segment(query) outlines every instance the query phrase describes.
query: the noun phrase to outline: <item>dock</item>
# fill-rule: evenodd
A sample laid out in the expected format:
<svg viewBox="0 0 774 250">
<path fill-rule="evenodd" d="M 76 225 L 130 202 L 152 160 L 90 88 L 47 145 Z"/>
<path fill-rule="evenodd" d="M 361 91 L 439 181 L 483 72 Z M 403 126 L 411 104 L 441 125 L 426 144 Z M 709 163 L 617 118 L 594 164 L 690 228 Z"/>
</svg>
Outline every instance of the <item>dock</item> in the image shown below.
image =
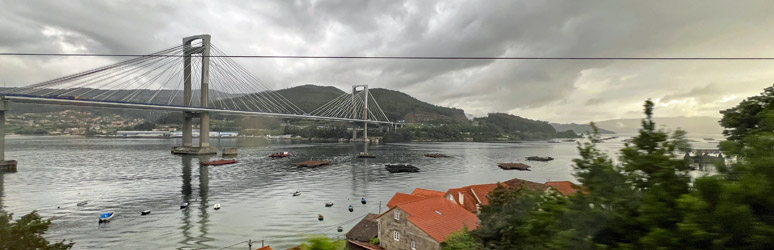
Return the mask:
<svg viewBox="0 0 774 250">
<path fill-rule="evenodd" d="M 306 167 L 317 167 L 327 165 L 331 164 L 329 163 L 331 162 L 322 160 L 324 161 L 309 160 L 311 161 L 306 161 L 302 162 L 294 163 L 295 166 Z"/>
</svg>

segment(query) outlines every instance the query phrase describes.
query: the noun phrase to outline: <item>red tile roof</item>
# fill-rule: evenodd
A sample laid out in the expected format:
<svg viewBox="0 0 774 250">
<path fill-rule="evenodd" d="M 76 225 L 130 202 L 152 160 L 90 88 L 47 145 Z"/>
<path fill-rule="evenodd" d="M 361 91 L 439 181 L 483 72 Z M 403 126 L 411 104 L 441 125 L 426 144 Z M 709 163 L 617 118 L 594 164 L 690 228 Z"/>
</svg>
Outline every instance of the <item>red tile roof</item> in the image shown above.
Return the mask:
<svg viewBox="0 0 774 250">
<path fill-rule="evenodd" d="M 424 196 L 428 197 L 435 196 L 443 196 L 444 194 L 444 192 L 432 190 L 424 189 L 420 188 L 416 188 L 411 194 L 411 195 Z"/>
<path fill-rule="evenodd" d="M 545 184 L 554 188 L 562 194 L 565 195 L 570 195 L 574 194 L 578 191 L 572 182 L 566 181 L 550 181 L 545 183 Z"/>
<path fill-rule="evenodd" d="M 476 215 L 467 211 L 463 208 L 444 198 L 435 196 L 404 203 L 398 204 L 397 207 L 408 215 L 408 220 L 438 242 L 443 242 L 446 237 L 453 232 L 461 230 L 466 225 L 470 231 L 478 227 L 478 219 Z"/>
<path fill-rule="evenodd" d="M 266 247 L 262 247 L 255 250 L 271 250 L 273 249 L 269 247 L 271 246 L 264 246 Z"/>
<path fill-rule="evenodd" d="M 388 201 L 387 206 L 388 208 L 392 208 L 400 204 L 417 200 L 427 198 L 427 197 L 408 194 L 398 192 Z"/>
<path fill-rule="evenodd" d="M 461 188 L 449 189 L 444 197 L 451 195 L 455 202 L 467 210 L 473 213 L 478 213 L 477 203 L 481 206 L 488 205 L 489 201 L 487 195 L 497 187 L 497 183 L 492 184 L 482 184 L 466 186 Z M 536 190 L 544 190 L 549 187 L 546 185 L 516 178 L 500 183 L 504 186 L 511 188 L 518 188 L 525 187 Z M 460 193 L 462 193 L 463 198 L 462 203 L 460 200 Z"/>
</svg>

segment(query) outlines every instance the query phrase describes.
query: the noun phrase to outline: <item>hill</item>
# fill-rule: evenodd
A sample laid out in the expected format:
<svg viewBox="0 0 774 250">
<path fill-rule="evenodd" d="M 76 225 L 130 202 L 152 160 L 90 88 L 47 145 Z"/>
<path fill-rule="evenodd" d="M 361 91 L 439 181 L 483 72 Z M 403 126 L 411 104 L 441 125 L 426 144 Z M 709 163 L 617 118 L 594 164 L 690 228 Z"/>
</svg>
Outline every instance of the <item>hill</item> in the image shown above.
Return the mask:
<svg viewBox="0 0 774 250">
<path fill-rule="evenodd" d="M 369 91 L 377 101 L 384 112 L 391 121 L 404 120 L 409 123 L 422 122 L 445 122 L 456 121 L 460 122 L 467 121 L 464 111 L 460 109 L 441 107 L 424 102 L 399 91 L 378 88 L 374 88 Z M 323 105 L 329 101 L 346 92 L 331 86 L 303 85 L 285 89 L 279 90 L 278 93 L 285 97 L 304 111 L 309 112 Z"/>
<path fill-rule="evenodd" d="M 592 131 L 591 126 L 588 124 L 581 124 L 571 123 L 567 124 L 551 123 L 550 125 L 557 131 L 563 131 L 572 130 L 576 132 L 577 133 L 587 133 Z M 614 134 L 615 132 L 604 129 L 598 127 L 598 132 L 601 134 Z"/>
<path fill-rule="evenodd" d="M 721 134 L 723 129 L 718 123 L 721 118 L 709 117 L 657 117 L 653 119 L 658 127 L 665 127 L 670 130 L 680 128 L 691 134 Z M 637 133 L 639 128 L 641 127 L 641 119 L 615 119 L 613 120 L 609 120 L 597 122 L 596 123 L 598 127 L 613 131 L 617 133 Z"/>
</svg>

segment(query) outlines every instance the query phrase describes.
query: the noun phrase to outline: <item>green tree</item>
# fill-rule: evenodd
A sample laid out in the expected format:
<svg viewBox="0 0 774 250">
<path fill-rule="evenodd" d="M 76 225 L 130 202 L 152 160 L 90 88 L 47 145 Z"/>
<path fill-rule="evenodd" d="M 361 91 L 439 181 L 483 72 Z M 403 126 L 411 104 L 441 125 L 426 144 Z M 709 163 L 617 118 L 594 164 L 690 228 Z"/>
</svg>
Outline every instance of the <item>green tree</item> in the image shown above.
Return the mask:
<svg viewBox="0 0 774 250">
<path fill-rule="evenodd" d="M 345 241 L 333 241 L 327 237 L 323 236 L 319 236 L 317 237 L 313 237 L 308 239 L 306 243 L 302 244 L 299 248 L 303 250 L 339 250 L 344 249 L 346 244 Z"/>
<path fill-rule="evenodd" d="M 453 233 L 446 237 L 441 245 L 441 249 L 446 250 L 460 250 L 479 249 L 483 249 L 483 245 L 476 239 L 470 235 L 467 226 L 466 226 L 461 230 Z"/>
<path fill-rule="evenodd" d="M 42 236 L 48 229 L 51 223 L 50 220 L 43 220 L 35 210 L 29 214 L 23 216 L 18 220 L 12 223 L 12 214 L 8 214 L 0 211 L 0 249 L 38 249 L 57 250 L 70 249 L 74 243 L 67 243 L 63 240 L 59 242 L 51 244 Z"/>
</svg>

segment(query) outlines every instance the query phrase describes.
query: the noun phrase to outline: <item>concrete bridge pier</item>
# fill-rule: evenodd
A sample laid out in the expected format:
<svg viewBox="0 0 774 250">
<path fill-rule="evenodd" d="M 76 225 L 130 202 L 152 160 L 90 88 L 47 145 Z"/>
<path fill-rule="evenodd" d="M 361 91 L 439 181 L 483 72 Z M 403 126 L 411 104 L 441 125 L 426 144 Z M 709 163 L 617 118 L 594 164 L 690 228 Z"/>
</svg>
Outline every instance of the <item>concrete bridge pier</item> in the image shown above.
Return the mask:
<svg viewBox="0 0 774 250">
<path fill-rule="evenodd" d="M 4 155 L 5 151 L 5 115 L 6 111 L 10 110 L 10 102 L 4 99 L 0 99 L 0 172 L 16 172 L 17 168 L 17 162 L 14 160 L 6 160 Z"/>
<path fill-rule="evenodd" d="M 200 99 L 199 106 L 207 108 L 208 104 L 209 67 L 210 45 L 210 35 L 199 35 L 183 38 L 184 49 L 183 54 L 184 102 L 184 106 L 193 106 L 192 99 L 191 64 L 191 54 L 201 54 L 201 76 Z M 206 110 L 199 113 L 184 112 L 183 131 L 183 136 L 182 145 L 173 148 L 172 153 L 177 154 L 198 155 L 217 154 L 217 148 L 210 146 L 209 141 L 209 114 Z M 192 145 L 192 119 L 197 115 L 200 119 L 200 127 L 199 144 L 197 148 Z M 201 45 L 193 48 L 192 43 L 197 40 L 201 40 Z"/>
</svg>

